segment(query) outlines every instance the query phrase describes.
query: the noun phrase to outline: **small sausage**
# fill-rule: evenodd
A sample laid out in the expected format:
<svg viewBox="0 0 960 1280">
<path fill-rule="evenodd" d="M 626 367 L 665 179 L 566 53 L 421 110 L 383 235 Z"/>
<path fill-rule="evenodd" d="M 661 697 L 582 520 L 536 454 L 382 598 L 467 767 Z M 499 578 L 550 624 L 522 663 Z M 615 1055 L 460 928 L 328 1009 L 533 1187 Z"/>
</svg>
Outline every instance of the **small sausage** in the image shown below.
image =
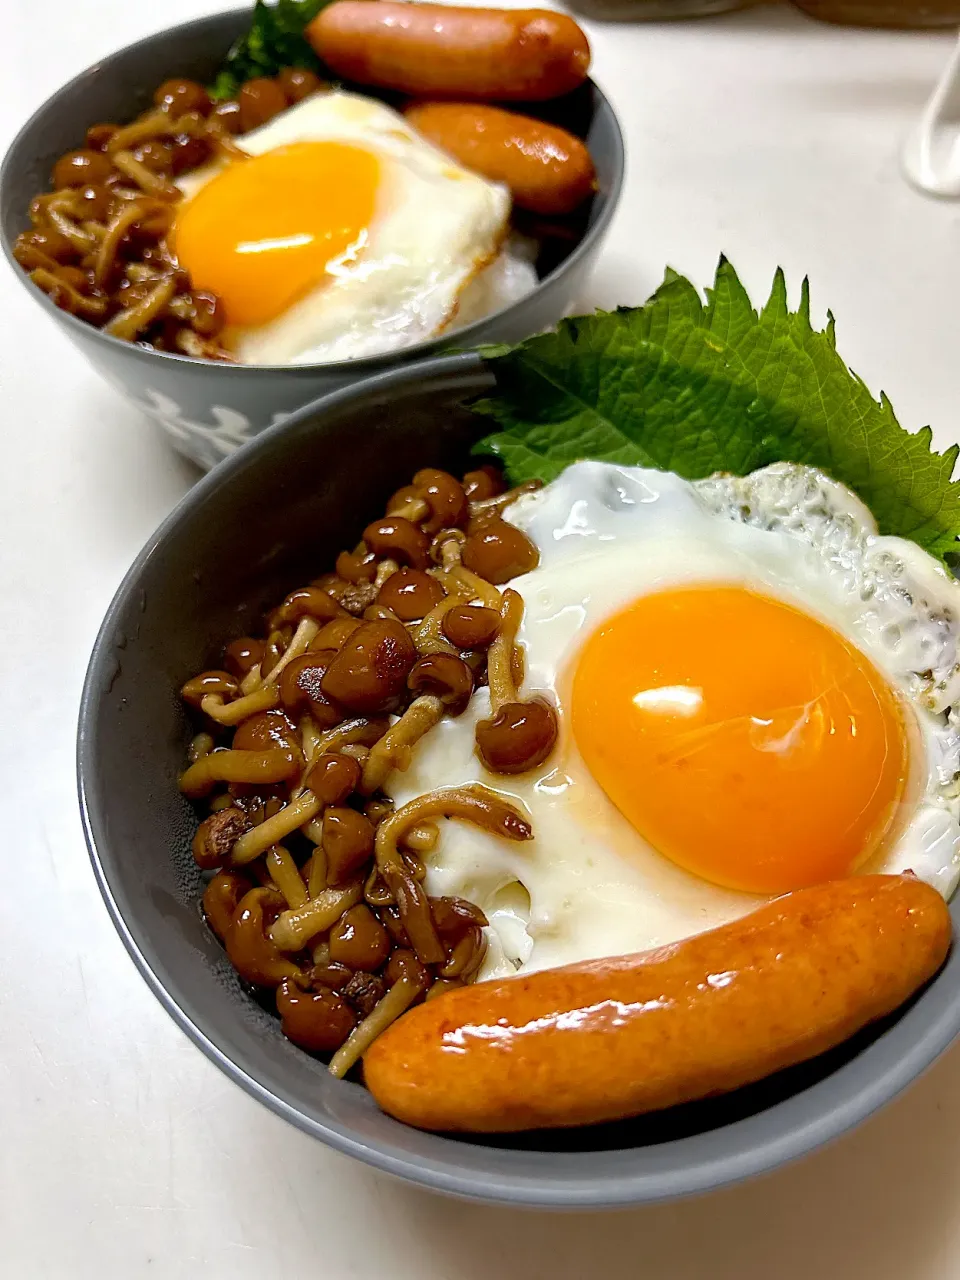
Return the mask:
<svg viewBox="0 0 960 1280">
<path fill-rule="evenodd" d="M 585 80 L 591 60 L 587 37 L 572 18 L 556 12 L 537 9 L 507 10 L 404 3 L 393 0 L 334 0 L 306 27 L 306 36 L 324 63 L 335 73 L 353 82 L 400 91 L 414 96 L 491 101 L 544 101 L 570 92 Z"/>
<path fill-rule="evenodd" d="M 434 102 L 415 104 L 404 113 L 411 126 L 468 170 L 509 187 L 517 206 L 545 216 L 569 214 L 595 191 L 596 177 L 593 162 L 584 143 L 566 130 L 529 117 L 484 104 Z"/>
<path fill-rule="evenodd" d="M 767 904 L 747 917 L 672 945 L 636 955 L 598 960 L 455 990 L 406 1014 L 376 1040 L 364 1058 L 366 1084 L 383 1110 L 414 1126 L 438 1131 L 499 1132 L 579 1125 L 628 1117 L 732 1090 L 836 1046 L 867 1024 L 893 1011 L 937 971 L 949 950 L 952 923 L 945 902 L 935 890 L 911 875 L 857 877 L 798 891 Z"/>
</svg>

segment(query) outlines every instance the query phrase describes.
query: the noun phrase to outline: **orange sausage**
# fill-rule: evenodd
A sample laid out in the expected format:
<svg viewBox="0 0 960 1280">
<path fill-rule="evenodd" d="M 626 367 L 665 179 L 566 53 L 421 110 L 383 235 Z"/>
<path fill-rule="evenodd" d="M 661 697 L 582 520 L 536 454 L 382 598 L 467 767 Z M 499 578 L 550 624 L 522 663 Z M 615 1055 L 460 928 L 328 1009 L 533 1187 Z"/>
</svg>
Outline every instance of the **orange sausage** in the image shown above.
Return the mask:
<svg viewBox="0 0 960 1280">
<path fill-rule="evenodd" d="M 381 1035 L 364 1056 L 365 1081 L 382 1110 L 412 1125 L 438 1131 L 497 1132 L 572 1126 L 627 1117 L 728 1091 L 835 1047 L 868 1023 L 893 1011 L 938 970 L 950 948 L 951 924 L 947 905 L 934 889 L 910 875 L 862 877 L 828 883 L 782 897 L 739 921 L 657 950 L 458 989 L 412 1010 Z"/>
<path fill-rule="evenodd" d="M 415 129 L 466 168 L 486 178 L 508 185 L 517 206 L 544 215 L 562 215 L 572 212 L 595 191 L 595 170 L 589 153 L 583 142 L 562 128 L 489 105 L 441 102 L 415 104 L 405 111 L 406 118 Z"/>
<path fill-rule="evenodd" d="M 417 96 L 483 100 L 542 101 L 568 93 L 586 80 L 591 53 L 585 34 L 571 17 L 544 9 L 507 10 L 404 3 L 391 0 L 338 0 L 322 10 L 306 29 L 306 36 L 322 60 L 334 73 L 356 83 L 391 89 Z"/>
</svg>

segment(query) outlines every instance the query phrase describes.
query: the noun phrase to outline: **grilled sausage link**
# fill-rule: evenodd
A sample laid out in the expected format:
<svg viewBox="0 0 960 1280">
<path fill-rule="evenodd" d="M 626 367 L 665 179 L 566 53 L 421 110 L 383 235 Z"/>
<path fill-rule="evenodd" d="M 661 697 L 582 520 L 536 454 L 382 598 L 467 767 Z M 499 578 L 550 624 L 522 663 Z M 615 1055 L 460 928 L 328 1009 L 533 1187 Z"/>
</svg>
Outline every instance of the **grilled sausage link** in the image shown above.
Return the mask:
<svg viewBox="0 0 960 1280">
<path fill-rule="evenodd" d="M 939 969 L 950 946 L 951 922 L 946 904 L 936 891 L 911 875 L 854 877 L 791 893 L 728 925 L 646 953 L 584 963 L 459 989 L 410 1011 L 376 1040 L 364 1059 L 365 1081 L 382 1110 L 414 1126 L 437 1131 L 498 1132 L 579 1125 L 631 1116 L 728 1091 L 820 1054 L 898 1007 Z"/>
<path fill-rule="evenodd" d="M 404 112 L 409 123 L 421 134 L 468 169 L 488 179 L 508 185 L 517 206 L 545 216 L 569 214 L 595 191 L 595 169 L 585 144 L 563 128 L 485 104 L 435 102 L 414 104 Z"/>
<path fill-rule="evenodd" d="M 568 93 L 586 80 L 591 56 L 586 36 L 574 20 L 557 12 L 537 9 L 507 10 L 404 3 L 393 0 L 334 0 L 306 27 L 306 36 L 324 63 L 336 74 L 356 83 L 390 89 L 416 96 L 491 101 L 543 101 Z"/>
</svg>

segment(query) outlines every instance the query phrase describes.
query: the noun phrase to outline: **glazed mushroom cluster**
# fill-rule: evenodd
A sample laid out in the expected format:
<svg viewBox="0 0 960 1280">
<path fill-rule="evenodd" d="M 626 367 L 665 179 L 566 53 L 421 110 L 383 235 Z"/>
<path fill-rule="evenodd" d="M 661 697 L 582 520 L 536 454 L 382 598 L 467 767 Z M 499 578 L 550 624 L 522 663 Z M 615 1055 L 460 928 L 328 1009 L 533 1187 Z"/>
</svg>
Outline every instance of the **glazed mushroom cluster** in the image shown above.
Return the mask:
<svg viewBox="0 0 960 1280">
<path fill-rule="evenodd" d="M 120 339 L 197 358 L 231 360 L 219 341 L 226 319 L 222 301 L 210 291 L 196 289 L 178 264 L 170 242 L 175 213 L 182 196 L 177 179 L 213 161 L 248 158 L 232 139 L 260 126 L 323 87 L 313 72 L 287 67 L 275 79 L 257 78 L 244 83 L 236 98 L 214 104 L 201 84 L 191 80 L 169 79 L 156 89 L 152 106 L 129 124 L 98 123 L 87 129 L 84 146 L 61 156 L 53 167 L 50 191 L 37 194 L 29 208 L 30 227 L 18 236 L 13 251 L 15 259 L 57 306 Z"/>
<path fill-rule="evenodd" d="M 284 1034 L 308 1051 L 331 1055 L 330 1071 L 342 1077 L 382 1030 L 411 1005 L 473 980 L 484 958 L 486 918 L 478 907 L 464 899 L 426 894 L 424 859 L 437 844 L 441 818 L 469 822 L 509 840 L 524 841 L 533 834 L 525 816 L 494 789 L 480 784 L 437 789 L 396 809 L 382 788 L 394 771 L 407 768 L 418 743 L 445 716 L 461 715 L 479 686 L 488 685 L 491 714 L 476 725 L 476 753 L 491 774 L 521 774 L 547 758 L 557 738 L 556 712 L 546 697 L 520 695 L 524 663 L 517 638 L 523 599 L 505 583 L 537 566 L 537 547 L 501 514 L 529 485 L 508 492 L 495 469 L 483 466 L 460 480 L 441 470 L 425 468 L 391 498 L 384 517 L 368 525 L 358 546 L 339 555 L 334 570 L 293 591 L 267 616 L 262 636 L 246 635 L 226 644 L 221 668 L 201 673 L 183 685 L 182 696 L 202 721 L 180 781 L 181 792 L 208 809 L 192 840 L 195 862 L 207 874 L 202 910 L 242 980 L 263 993 L 273 991 Z"/>
</svg>

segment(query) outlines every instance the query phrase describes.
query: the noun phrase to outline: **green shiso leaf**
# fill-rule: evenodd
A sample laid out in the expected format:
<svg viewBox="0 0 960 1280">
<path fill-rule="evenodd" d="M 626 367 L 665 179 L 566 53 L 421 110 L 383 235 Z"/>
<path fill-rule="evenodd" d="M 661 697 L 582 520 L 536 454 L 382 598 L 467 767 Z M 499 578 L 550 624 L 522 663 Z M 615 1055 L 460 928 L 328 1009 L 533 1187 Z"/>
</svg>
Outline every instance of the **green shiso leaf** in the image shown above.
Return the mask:
<svg viewBox="0 0 960 1280">
<path fill-rule="evenodd" d="M 216 100 L 234 97 L 245 80 L 258 77 L 272 77 L 285 67 L 297 67 L 323 74 L 322 64 L 303 34 L 305 27 L 330 0 L 277 0 L 269 5 L 262 0 L 255 1 L 250 30 L 236 42 L 229 52 L 210 90 L 211 96 Z"/>
<path fill-rule="evenodd" d="M 938 558 L 957 552 L 960 533 L 960 483 L 952 480 L 958 445 L 940 455 L 932 449 L 929 427 L 912 434 L 900 426 L 885 395 L 878 401 L 836 352 L 832 315 L 824 332 L 811 327 L 808 282 L 804 281 L 798 310 L 790 311 L 783 272 L 778 270 L 768 302 L 758 314 L 731 264 L 722 258 L 705 302 L 688 280 L 671 271 L 645 306 L 563 320 L 557 329 L 512 347 L 481 348 L 497 380 L 493 393 L 471 407 L 494 420 L 498 429 L 478 444 L 475 451 L 499 456 L 515 483 L 536 478 L 548 482 L 575 460 L 590 458 L 668 470 L 694 480 L 718 471 L 742 474 L 779 460 L 816 466 L 855 491 L 872 511 L 882 533 L 909 538 Z"/>
</svg>

